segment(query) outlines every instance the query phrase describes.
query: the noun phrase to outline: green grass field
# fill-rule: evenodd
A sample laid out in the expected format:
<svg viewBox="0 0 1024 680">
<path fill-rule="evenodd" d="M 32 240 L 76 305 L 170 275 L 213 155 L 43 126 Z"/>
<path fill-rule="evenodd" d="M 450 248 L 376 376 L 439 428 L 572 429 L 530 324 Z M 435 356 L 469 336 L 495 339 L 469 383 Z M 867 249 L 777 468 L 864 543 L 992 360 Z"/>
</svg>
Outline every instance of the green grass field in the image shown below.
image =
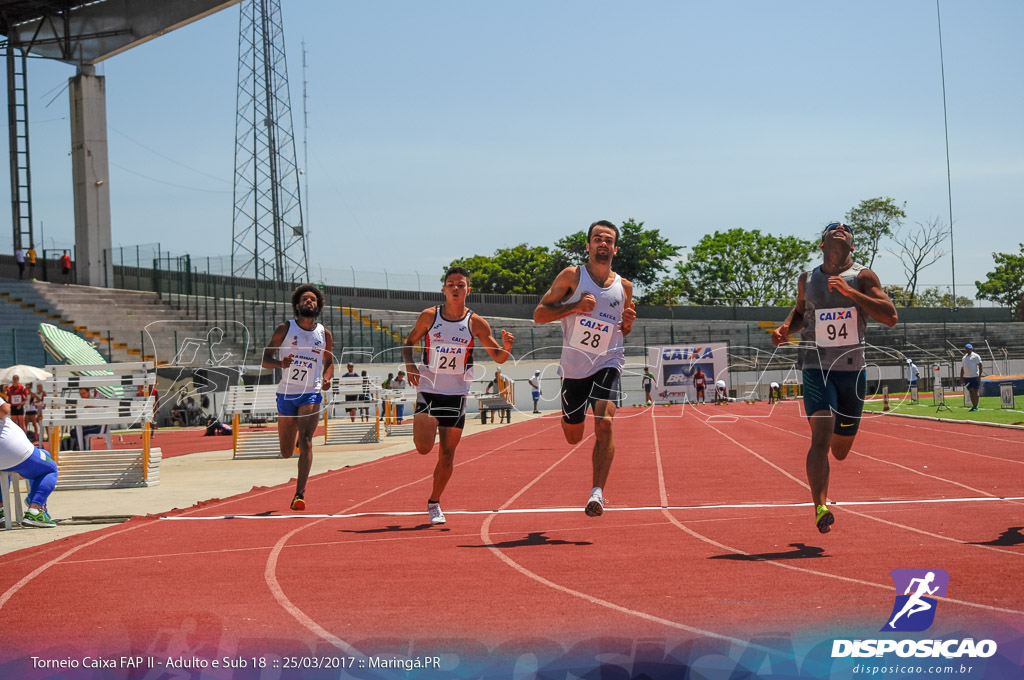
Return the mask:
<svg viewBox="0 0 1024 680">
<path fill-rule="evenodd" d="M 963 406 L 963 397 L 959 394 L 945 396 L 945 401 L 947 408 L 939 410 L 932 404 L 932 393 L 920 393 L 918 404 L 910 404 L 909 395 L 890 394 L 890 411 L 910 415 L 935 417 L 950 420 L 984 422 L 1018 425 L 1024 425 L 1024 396 L 1016 396 L 1014 410 L 1000 409 L 1000 397 L 981 397 L 979 403 L 979 411 L 971 412 Z M 883 411 L 883 402 L 879 400 L 865 402 L 865 411 Z"/>
</svg>

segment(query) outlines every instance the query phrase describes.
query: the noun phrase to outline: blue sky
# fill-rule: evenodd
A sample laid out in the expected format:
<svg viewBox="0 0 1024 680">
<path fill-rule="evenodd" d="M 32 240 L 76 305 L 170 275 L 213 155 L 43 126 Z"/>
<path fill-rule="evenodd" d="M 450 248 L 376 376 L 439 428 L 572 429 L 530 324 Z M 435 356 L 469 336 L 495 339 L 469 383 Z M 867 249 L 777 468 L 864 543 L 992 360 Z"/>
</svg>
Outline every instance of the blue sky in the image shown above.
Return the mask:
<svg viewBox="0 0 1024 680">
<path fill-rule="evenodd" d="M 705 232 L 739 227 L 807 237 L 867 197 L 888 196 L 907 203 L 908 225 L 949 215 L 936 12 L 934 0 L 757 2 L 431 1 L 422 2 L 287 0 L 283 3 L 295 129 L 302 164 L 302 41 L 307 48 L 310 248 L 313 273 L 343 284 L 357 271 L 388 272 L 391 287 L 415 287 L 417 271 L 425 282 L 452 259 L 519 243 L 547 245 L 597 219 L 642 219 L 679 245 L 694 246 Z M 112 58 L 97 67 L 107 84 L 113 241 L 123 246 L 160 241 L 164 249 L 201 255 L 228 254 L 231 247 L 233 153 L 239 10 L 236 6 Z M 1016 0 L 943 1 L 942 8 L 958 291 L 973 297 L 974 281 L 993 268 L 992 251 L 1017 251 L 1024 170 L 1024 64 L 1018 39 L 1024 26 L 1024 4 Z M 74 240 L 66 83 L 74 67 L 36 60 L 30 67 L 30 111 L 36 230 L 61 246 Z M 875 267 L 886 284 L 906 282 L 896 256 L 884 254 Z M 924 284 L 950 284 L 949 256 L 922 274 Z M 0 217 L 9 234 L 9 210 Z"/>
</svg>

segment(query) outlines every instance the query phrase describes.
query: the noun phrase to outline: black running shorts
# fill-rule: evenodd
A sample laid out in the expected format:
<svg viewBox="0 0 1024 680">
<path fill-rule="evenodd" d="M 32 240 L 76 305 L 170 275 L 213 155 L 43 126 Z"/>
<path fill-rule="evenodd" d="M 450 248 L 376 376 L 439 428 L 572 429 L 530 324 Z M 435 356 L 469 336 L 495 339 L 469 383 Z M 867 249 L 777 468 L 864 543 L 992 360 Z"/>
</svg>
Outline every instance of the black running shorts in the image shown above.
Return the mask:
<svg viewBox="0 0 1024 680">
<path fill-rule="evenodd" d="M 571 424 L 584 423 L 588 406 L 592 408 L 597 401 L 606 401 L 617 402 L 620 394 L 620 370 L 613 368 L 604 368 L 589 376 L 579 379 L 562 378 L 562 412 L 564 422 Z"/>
<path fill-rule="evenodd" d="M 422 392 L 417 392 L 415 414 L 425 413 L 437 420 L 440 427 L 453 427 L 459 429 L 464 429 L 466 409 L 466 395 L 446 395 Z"/>
</svg>

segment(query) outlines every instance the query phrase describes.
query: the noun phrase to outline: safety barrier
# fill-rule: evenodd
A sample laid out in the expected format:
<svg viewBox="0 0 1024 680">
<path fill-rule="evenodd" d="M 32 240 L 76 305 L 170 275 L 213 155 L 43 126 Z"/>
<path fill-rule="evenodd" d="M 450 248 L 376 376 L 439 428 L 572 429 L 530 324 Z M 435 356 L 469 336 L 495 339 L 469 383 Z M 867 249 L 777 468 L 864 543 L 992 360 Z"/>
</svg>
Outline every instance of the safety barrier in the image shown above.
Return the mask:
<svg viewBox="0 0 1024 680">
<path fill-rule="evenodd" d="M 131 362 L 127 363 L 88 365 L 47 365 L 46 369 L 53 376 L 44 382 L 44 388 L 50 396 L 46 397 L 42 425 L 51 428 L 50 452 L 59 469 L 58 488 L 67 489 L 145 487 L 159 484 L 159 468 L 162 454 L 160 449 L 151 447 L 154 398 L 152 393 L 156 380 L 153 362 Z M 60 452 L 61 428 L 97 426 L 104 428 L 142 425 L 142 449 L 88 450 L 88 439 L 79 428 L 77 436 L 83 450 Z M 141 399 L 131 397 L 111 398 L 86 398 L 71 396 L 81 389 L 103 389 L 108 392 L 112 389 L 123 393 L 126 388 L 131 388 L 132 395 L 141 385 L 147 396 Z"/>
</svg>

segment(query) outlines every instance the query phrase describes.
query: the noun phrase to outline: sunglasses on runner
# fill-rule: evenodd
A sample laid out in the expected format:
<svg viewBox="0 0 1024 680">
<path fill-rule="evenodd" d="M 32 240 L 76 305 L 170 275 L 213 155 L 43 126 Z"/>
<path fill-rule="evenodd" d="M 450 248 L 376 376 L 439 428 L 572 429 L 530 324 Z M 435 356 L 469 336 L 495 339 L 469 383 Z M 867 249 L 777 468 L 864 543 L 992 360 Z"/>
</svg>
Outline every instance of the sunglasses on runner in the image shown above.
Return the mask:
<svg viewBox="0 0 1024 680">
<path fill-rule="evenodd" d="M 833 230 L 838 229 L 842 229 L 853 235 L 853 230 L 849 225 L 839 222 L 828 224 L 823 231 L 823 235 Z"/>
</svg>

